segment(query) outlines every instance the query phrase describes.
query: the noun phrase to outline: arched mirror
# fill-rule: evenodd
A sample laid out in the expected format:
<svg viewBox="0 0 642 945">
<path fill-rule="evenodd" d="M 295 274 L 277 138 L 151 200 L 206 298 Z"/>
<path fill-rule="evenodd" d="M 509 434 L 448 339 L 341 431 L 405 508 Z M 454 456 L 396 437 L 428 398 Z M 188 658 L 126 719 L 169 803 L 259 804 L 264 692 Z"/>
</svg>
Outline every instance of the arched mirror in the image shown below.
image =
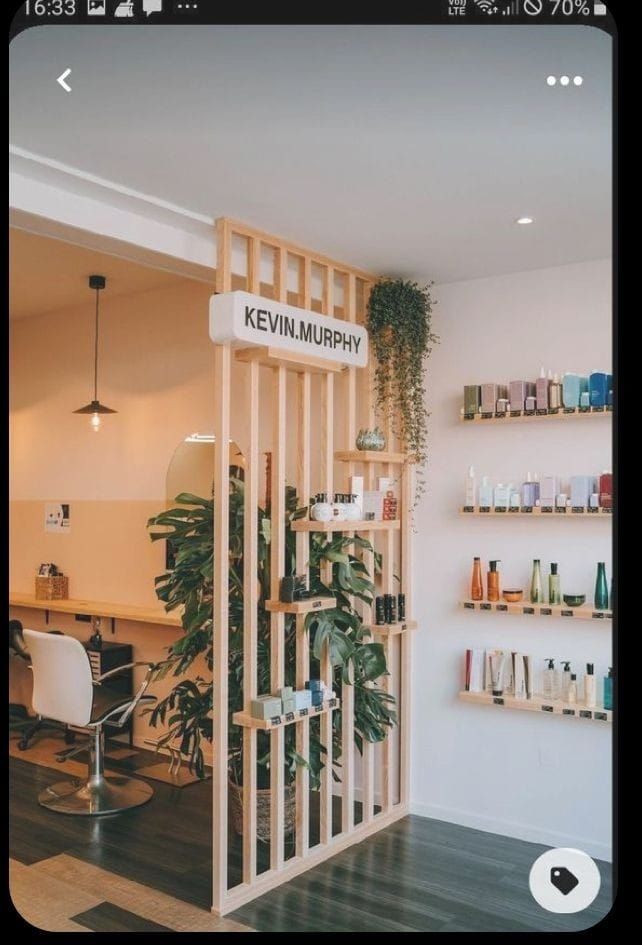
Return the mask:
<svg viewBox="0 0 642 945">
<path fill-rule="evenodd" d="M 204 498 L 212 497 L 214 461 L 214 435 L 194 433 L 187 436 L 179 443 L 172 456 L 166 476 L 166 499 L 168 509 L 173 506 L 176 496 L 182 493 L 188 493 Z M 244 479 L 245 459 L 237 444 L 230 439 L 229 450 L 230 478 Z M 173 568 L 172 550 L 169 542 L 166 542 L 166 568 Z"/>
</svg>

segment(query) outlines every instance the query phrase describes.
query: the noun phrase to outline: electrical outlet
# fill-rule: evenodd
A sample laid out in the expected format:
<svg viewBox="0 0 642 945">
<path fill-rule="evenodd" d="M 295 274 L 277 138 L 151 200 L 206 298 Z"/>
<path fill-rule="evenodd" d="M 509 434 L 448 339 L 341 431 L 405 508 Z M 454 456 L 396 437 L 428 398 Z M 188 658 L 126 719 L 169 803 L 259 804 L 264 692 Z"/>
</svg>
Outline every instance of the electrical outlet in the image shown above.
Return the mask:
<svg viewBox="0 0 642 945">
<path fill-rule="evenodd" d="M 90 615 L 82 614 L 75 614 L 75 620 L 77 621 L 90 623 L 91 621 L 91 617 Z"/>
</svg>

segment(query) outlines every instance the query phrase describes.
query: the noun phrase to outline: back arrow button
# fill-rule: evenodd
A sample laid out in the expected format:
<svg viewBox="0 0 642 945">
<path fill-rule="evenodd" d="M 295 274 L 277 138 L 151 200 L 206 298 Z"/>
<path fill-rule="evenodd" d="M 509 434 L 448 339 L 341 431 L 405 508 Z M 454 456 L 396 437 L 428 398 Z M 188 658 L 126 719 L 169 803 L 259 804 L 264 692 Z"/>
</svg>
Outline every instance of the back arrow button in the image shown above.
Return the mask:
<svg viewBox="0 0 642 945">
<path fill-rule="evenodd" d="M 67 92 L 71 92 L 71 86 L 65 81 L 70 74 L 72 70 L 68 67 L 56 80 L 61 87 Z"/>
</svg>

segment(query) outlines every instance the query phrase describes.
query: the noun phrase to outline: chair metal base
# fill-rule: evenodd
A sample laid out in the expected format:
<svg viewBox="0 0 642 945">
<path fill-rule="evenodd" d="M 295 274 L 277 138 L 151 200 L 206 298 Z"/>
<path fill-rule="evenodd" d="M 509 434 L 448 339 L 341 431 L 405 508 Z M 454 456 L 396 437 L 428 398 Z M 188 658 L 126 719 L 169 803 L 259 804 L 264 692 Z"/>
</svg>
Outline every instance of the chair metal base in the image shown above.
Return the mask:
<svg viewBox="0 0 642 945">
<path fill-rule="evenodd" d="M 40 793 L 37 799 L 40 805 L 56 812 L 82 816 L 98 816 L 117 813 L 121 811 L 143 805 L 150 800 L 154 793 L 153 788 L 141 780 L 118 776 L 111 776 L 85 781 L 78 779 L 55 783 Z"/>
</svg>

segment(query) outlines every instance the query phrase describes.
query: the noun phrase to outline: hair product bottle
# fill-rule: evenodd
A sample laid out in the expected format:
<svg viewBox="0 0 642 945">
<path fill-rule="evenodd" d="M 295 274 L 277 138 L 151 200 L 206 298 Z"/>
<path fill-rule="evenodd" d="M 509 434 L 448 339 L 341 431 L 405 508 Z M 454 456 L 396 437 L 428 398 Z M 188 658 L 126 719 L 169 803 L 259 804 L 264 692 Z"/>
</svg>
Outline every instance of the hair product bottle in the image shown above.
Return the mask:
<svg viewBox="0 0 642 945">
<path fill-rule="evenodd" d="M 547 665 L 543 673 L 542 688 L 542 694 L 546 699 L 554 700 L 557 695 L 555 664 L 553 658 L 547 658 L 545 662 Z"/>
<path fill-rule="evenodd" d="M 577 679 L 576 674 L 571 674 L 567 692 L 565 699 L 566 702 L 573 704 L 577 702 Z"/>
<path fill-rule="evenodd" d="M 544 603 L 542 585 L 542 580 L 540 563 L 540 559 L 534 559 L 533 562 L 532 574 L 530 588 L 530 599 L 531 603 Z"/>
<path fill-rule="evenodd" d="M 594 605 L 597 610 L 607 610 L 609 598 L 605 567 L 605 562 L 599 562 L 597 566 L 597 572 L 595 588 Z"/>
<path fill-rule="evenodd" d="M 465 497 L 464 506 L 467 508 L 474 508 L 476 504 L 476 483 L 474 467 L 471 465 L 469 468 L 465 484 Z"/>
<path fill-rule="evenodd" d="M 562 661 L 563 669 L 561 683 L 561 692 L 560 694 L 563 701 L 568 701 L 568 695 L 572 673 L 571 675 L 570 661 L 564 660 Z"/>
<path fill-rule="evenodd" d="M 586 706 L 590 708 L 594 707 L 596 704 L 596 682 L 594 672 L 594 664 L 588 663 L 586 666 L 586 673 L 584 677 L 584 701 Z"/>
<path fill-rule="evenodd" d="M 481 567 L 480 558 L 475 556 L 473 564 L 471 587 L 471 599 L 475 601 L 479 601 L 483 600 L 483 588 Z"/>
<path fill-rule="evenodd" d="M 609 666 L 608 675 L 604 677 L 603 704 L 605 710 L 613 710 L 613 669 Z"/>
<path fill-rule="evenodd" d="M 483 476 L 479 489 L 479 508 L 492 508 L 493 504 L 493 488 L 489 481 L 487 476 Z"/>
<path fill-rule="evenodd" d="M 327 495 L 324 493 L 317 494 L 315 504 L 311 506 L 310 514 L 312 519 L 316 521 L 323 522 L 330 521 L 333 517 L 333 512 L 332 505 L 327 500 Z"/>
<path fill-rule="evenodd" d="M 561 596 L 560 577 L 558 573 L 558 563 L 551 563 L 550 567 L 551 569 L 548 580 L 549 603 L 553 605 L 561 604 Z"/>
<path fill-rule="evenodd" d="M 491 560 L 489 563 L 489 570 L 487 573 L 487 600 L 497 602 L 500 598 L 500 590 L 499 573 L 497 570 L 498 560 Z"/>
</svg>

